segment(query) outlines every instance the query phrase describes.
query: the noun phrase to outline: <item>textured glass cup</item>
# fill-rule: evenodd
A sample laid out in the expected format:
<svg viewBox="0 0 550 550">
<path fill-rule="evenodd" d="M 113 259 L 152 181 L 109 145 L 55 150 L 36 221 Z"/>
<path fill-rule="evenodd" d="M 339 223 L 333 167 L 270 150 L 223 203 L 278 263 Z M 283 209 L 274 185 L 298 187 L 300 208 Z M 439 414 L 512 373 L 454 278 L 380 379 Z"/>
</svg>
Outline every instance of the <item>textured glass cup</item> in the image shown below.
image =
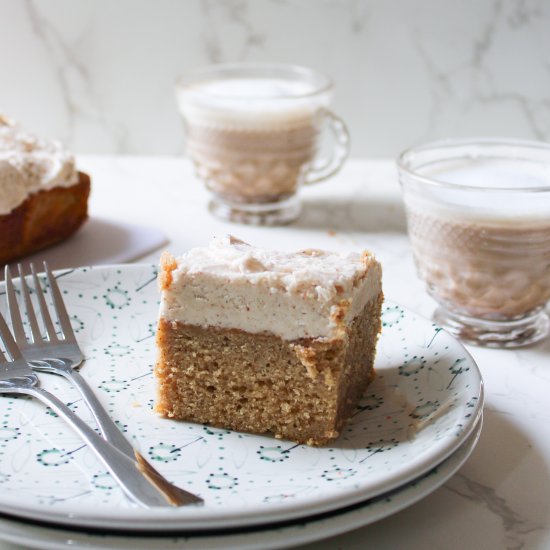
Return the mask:
<svg viewBox="0 0 550 550">
<path fill-rule="evenodd" d="M 186 137 L 186 151 L 194 163 L 197 175 L 211 192 L 210 211 L 219 218 L 248 224 L 271 225 L 287 223 L 297 218 L 300 212 L 299 190 L 301 186 L 326 179 L 338 171 L 348 155 L 349 138 L 345 123 L 327 109 L 332 97 L 333 85 L 329 78 L 308 68 L 276 64 L 241 63 L 237 64 L 209 66 L 178 79 L 176 86 L 177 102 L 184 122 Z M 330 130 L 333 138 L 332 154 L 326 159 L 319 159 L 318 146 L 320 137 L 325 129 Z"/>
<path fill-rule="evenodd" d="M 439 324 L 465 341 L 492 347 L 515 347 L 530 344 L 546 337 L 549 331 L 549 320 L 544 308 L 550 299 L 550 146 L 544 143 L 508 140 L 478 139 L 442 141 L 409 149 L 400 155 L 397 162 L 407 216 L 408 230 L 418 274 L 425 281 L 428 291 L 439 305 L 434 318 Z"/>
</svg>

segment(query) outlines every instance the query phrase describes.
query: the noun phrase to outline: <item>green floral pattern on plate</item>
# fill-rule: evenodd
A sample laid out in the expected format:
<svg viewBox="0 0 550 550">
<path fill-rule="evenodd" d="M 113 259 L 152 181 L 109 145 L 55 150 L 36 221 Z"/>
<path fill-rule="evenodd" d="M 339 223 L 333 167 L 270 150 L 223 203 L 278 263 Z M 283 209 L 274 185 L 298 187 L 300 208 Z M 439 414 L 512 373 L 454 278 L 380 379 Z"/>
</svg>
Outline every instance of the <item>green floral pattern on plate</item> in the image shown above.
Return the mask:
<svg viewBox="0 0 550 550">
<path fill-rule="evenodd" d="M 171 533 L 168 537 L 162 534 L 143 536 L 136 532 L 125 532 L 123 536 L 111 535 L 102 531 L 73 530 L 69 531 L 37 523 L 19 522 L 6 516 L 0 517 L 0 537 L 12 542 L 33 547 L 38 545 L 50 548 L 69 548 L 73 549 L 108 548 L 120 550 L 149 550 L 153 548 L 168 548 L 193 550 L 237 548 L 241 550 L 256 550 L 260 548 L 286 548 L 316 541 L 373 523 L 411 505 L 435 490 L 454 474 L 468 458 L 475 447 L 481 428 L 481 418 L 473 432 L 461 446 L 447 459 L 427 473 L 396 489 L 348 508 L 279 525 L 265 526 L 261 529 L 241 529 L 229 531 L 213 531 L 207 535 L 185 532 Z"/>
<path fill-rule="evenodd" d="M 171 481 L 201 494 L 206 506 L 171 510 L 144 511 L 130 504 L 99 462 L 63 422 L 37 402 L 24 397 L 0 396 L 0 511 L 31 517 L 40 509 L 41 517 L 65 523 L 119 527 L 139 525 L 157 530 L 185 523 L 186 528 L 246 525 L 312 514 L 357 502 L 396 488 L 428 471 L 453 453 L 471 432 L 481 412 L 483 395 L 480 371 L 462 346 L 438 327 L 389 301 L 383 307 L 383 332 L 378 347 L 376 377 L 340 438 L 331 447 L 313 448 L 271 438 L 159 418 L 153 410 L 155 386 L 152 370 L 156 354 L 154 336 L 159 298 L 156 282 L 156 267 L 146 265 L 83 268 L 56 273 L 86 359 L 82 372 L 131 442 Z M 91 416 L 75 391 L 63 379 L 49 375 L 39 375 L 43 386 L 56 394 L 93 426 Z M 5 312 L 5 301 L 0 299 L 0 311 Z"/>
</svg>

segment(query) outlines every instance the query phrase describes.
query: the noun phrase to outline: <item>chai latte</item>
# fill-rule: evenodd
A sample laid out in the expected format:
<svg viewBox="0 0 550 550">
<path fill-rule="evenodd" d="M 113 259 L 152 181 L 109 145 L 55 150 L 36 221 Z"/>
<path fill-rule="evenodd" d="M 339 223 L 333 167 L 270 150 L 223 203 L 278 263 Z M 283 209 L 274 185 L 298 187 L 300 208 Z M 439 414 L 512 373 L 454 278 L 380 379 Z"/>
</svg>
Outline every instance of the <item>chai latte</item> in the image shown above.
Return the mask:
<svg viewBox="0 0 550 550">
<path fill-rule="evenodd" d="M 233 203 L 270 203 L 283 200 L 295 194 L 304 172 L 315 155 L 321 122 L 320 111 L 328 105 L 328 96 L 311 97 L 316 91 L 311 83 L 280 78 L 227 78 L 195 83 L 178 91 L 178 103 L 185 122 L 187 152 L 194 161 L 198 174 L 215 194 Z"/>
<path fill-rule="evenodd" d="M 547 194 L 506 192 L 520 186 L 525 189 L 549 188 L 550 182 L 550 168 L 548 164 L 512 159 L 481 158 L 477 159 L 443 161 L 426 166 L 416 172 L 438 182 L 455 184 L 456 188 L 434 186 L 422 194 L 405 193 L 410 237 L 418 270 L 434 297 L 451 310 L 473 317 L 491 320 L 519 318 L 544 306 L 550 299 L 550 205 Z M 505 189 L 505 192 L 491 193 L 490 189 Z"/>
</svg>

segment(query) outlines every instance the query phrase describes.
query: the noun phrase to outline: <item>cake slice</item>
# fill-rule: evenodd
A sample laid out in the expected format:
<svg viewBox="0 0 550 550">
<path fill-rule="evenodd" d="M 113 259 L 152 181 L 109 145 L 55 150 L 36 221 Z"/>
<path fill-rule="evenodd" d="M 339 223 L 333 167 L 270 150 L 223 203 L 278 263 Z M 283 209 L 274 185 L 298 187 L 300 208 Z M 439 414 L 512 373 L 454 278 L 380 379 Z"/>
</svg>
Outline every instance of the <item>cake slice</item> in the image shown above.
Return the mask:
<svg viewBox="0 0 550 550">
<path fill-rule="evenodd" d="M 162 256 L 159 277 L 161 302 L 157 334 L 158 357 L 155 367 L 157 386 L 156 410 L 164 416 L 247 432 L 267 433 L 299 443 L 322 445 L 337 437 L 372 377 L 376 345 L 381 326 L 380 315 L 383 297 L 380 265 L 369 252 L 339 254 L 310 249 L 295 253 L 276 252 L 255 248 L 233 237 L 215 240 L 207 247 L 193 249 L 177 259 L 167 253 Z"/>
<path fill-rule="evenodd" d="M 90 192 L 90 179 L 87 175 L 76 171 L 74 157 L 58 141 L 41 139 L 30 133 L 5 117 L 0 116 L 0 265 L 5 264 L 68 238 L 82 225 L 87 218 L 88 197 Z"/>
</svg>

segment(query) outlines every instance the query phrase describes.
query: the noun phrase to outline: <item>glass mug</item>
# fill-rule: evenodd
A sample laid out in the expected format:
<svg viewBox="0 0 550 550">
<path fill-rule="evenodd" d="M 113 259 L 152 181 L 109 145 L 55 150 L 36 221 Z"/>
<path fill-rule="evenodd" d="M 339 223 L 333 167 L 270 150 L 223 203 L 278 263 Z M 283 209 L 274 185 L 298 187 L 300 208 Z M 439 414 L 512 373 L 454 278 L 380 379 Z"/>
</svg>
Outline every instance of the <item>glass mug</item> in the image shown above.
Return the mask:
<svg viewBox="0 0 550 550">
<path fill-rule="evenodd" d="M 333 84 L 328 77 L 308 68 L 290 65 L 259 63 L 239 63 L 205 67 L 187 76 L 180 77 L 175 84 L 178 106 L 184 122 L 186 137 L 186 151 L 194 163 L 197 174 L 212 194 L 209 209 L 216 216 L 222 219 L 243 223 L 261 225 L 275 225 L 291 222 L 299 216 L 301 207 L 298 193 L 301 186 L 329 178 L 339 170 L 349 154 L 349 135 L 344 122 L 328 109 L 333 94 Z M 333 141 L 332 153 L 329 159 L 319 159 L 318 146 L 323 130 L 328 127 L 332 131 Z"/>
<path fill-rule="evenodd" d="M 549 332 L 549 318 L 545 308 L 550 299 L 550 146 L 544 143 L 487 138 L 442 141 L 408 149 L 398 159 L 399 175 L 406 209 L 408 230 L 417 269 L 429 292 L 440 305 L 434 315 L 436 322 L 465 341 L 489 347 L 519 347 L 546 338 Z"/>
</svg>

